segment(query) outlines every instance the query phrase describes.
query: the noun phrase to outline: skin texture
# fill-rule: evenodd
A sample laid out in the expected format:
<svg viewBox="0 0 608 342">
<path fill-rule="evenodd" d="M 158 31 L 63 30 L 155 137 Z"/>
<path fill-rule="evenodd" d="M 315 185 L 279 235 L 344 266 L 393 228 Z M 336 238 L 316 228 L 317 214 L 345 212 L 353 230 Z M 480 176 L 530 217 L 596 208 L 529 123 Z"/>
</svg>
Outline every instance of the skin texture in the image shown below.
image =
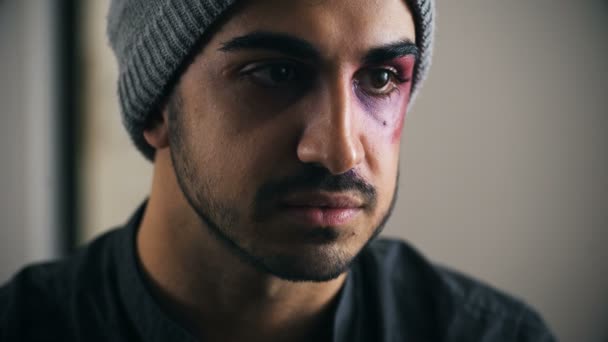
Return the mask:
<svg viewBox="0 0 608 342">
<path fill-rule="evenodd" d="M 144 270 L 161 305 L 197 337 L 211 341 L 270 340 L 274 341 L 329 340 L 334 306 L 351 261 L 384 224 L 393 203 L 397 180 L 401 131 L 408 104 L 415 57 L 409 54 L 371 63 L 365 58 L 373 48 L 416 39 L 412 15 L 402 0 L 303 1 L 261 0 L 244 2 L 217 30 L 183 73 L 158 122 L 144 133 L 147 141 L 157 149 L 152 190 L 137 239 L 137 250 Z M 229 45 L 237 38 L 261 33 L 294 37 L 313 46 L 316 56 L 293 56 L 285 51 Z M 327 210 L 317 197 L 332 198 L 340 210 Z"/>
</svg>

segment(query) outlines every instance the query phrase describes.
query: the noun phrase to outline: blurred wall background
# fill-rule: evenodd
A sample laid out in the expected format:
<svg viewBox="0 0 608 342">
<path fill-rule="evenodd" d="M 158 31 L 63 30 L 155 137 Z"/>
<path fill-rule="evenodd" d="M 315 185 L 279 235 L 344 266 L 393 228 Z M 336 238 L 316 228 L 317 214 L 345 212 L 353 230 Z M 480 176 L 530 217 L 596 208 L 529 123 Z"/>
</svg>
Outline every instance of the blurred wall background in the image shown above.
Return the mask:
<svg viewBox="0 0 608 342">
<path fill-rule="evenodd" d="M 25 263 L 44 260 L 58 256 L 61 248 L 60 216 L 62 195 L 59 190 L 61 182 L 58 175 L 60 154 L 58 143 L 59 96 L 57 74 L 58 59 L 56 29 L 59 10 L 56 1 L 11 1 L 0 1 L 0 190 L 0 282 L 4 281 Z"/>
<path fill-rule="evenodd" d="M 602 0 L 562 1 L 502 1 L 461 0 L 439 2 L 436 53 L 431 75 L 407 120 L 403 137 L 399 202 L 384 234 L 408 239 L 433 260 L 465 272 L 516 295 L 538 308 L 562 341 L 608 341 L 608 145 L 608 2 Z M 109 0 L 82 1 L 79 14 L 82 75 L 79 152 L 77 156 L 78 222 L 77 238 L 82 244 L 110 227 L 122 224 L 147 194 L 152 167 L 139 156 L 121 127 L 115 88 L 117 69 L 105 37 L 105 17 Z M 28 201 L 34 193 L 58 195 L 62 191 L 43 181 L 43 174 L 27 171 L 52 164 L 52 160 L 33 158 L 41 155 L 40 149 L 17 143 L 31 140 L 39 131 L 28 130 L 24 115 L 32 89 L 31 78 L 22 76 L 37 65 L 22 46 L 7 43 L 6 36 L 22 37 L 24 23 L 7 13 L 19 6 L 19 13 L 52 13 L 45 0 L 5 0 L 0 3 L 1 66 L 2 144 L 2 182 L 0 280 L 5 279 L 23 263 L 32 259 L 22 247 L 27 245 L 45 249 L 39 256 L 53 256 L 44 241 L 52 241 L 54 230 L 39 219 L 34 233 L 23 233 L 32 229 L 31 217 L 52 215 L 48 205 L 34 211 Z M 41 54 L 54 46 L 41 44 L 34 53 Z M 49 122 L 41 122 L 39 128 L 52 127 Z M 27 186 L 33 180 L 43 188 Z M 37 40 L 41 30 L 28 39 Z"/>
</svg>

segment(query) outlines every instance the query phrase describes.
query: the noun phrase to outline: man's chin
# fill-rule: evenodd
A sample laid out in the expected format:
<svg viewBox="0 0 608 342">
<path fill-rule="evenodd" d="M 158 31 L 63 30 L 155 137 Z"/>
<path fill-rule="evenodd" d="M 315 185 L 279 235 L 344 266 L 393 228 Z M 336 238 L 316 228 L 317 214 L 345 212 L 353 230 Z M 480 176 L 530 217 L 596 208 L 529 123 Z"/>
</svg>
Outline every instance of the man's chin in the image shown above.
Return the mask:
<svg viewBox="0 0 608 342">
<path fill-rule="evenodd" d="M 356 257 L 362 250 L 382 229 L 383 224 L 376 226 L 371 226 L 366 222 L 336 227 L 317 227 L 306 225 L 284 224 L 284 222 L 275 222 L 269 221 L 253 229 L 248 236 L 232 236 L 229 231 L 219 229 L 215 226 L 209 226 L 226 246 L 233 250 L 242 260 L 261 272 L 270 274 L 285 280 L 300 282 L 324 282 L 332 280 L 347 272 Z"/>
<path fill-rule="evenodd" d="M 349 255 L 339 250 L 326 246 L 313 248 L 321 250 L 309 251 L 304 255 L 284 254 L 261 258 L 255 261 L 263 270 L 279 278 L 290 281 L 299 282 L 324 282 L 336 279 L 347 271 L 356 255 Z"/>
</svg>

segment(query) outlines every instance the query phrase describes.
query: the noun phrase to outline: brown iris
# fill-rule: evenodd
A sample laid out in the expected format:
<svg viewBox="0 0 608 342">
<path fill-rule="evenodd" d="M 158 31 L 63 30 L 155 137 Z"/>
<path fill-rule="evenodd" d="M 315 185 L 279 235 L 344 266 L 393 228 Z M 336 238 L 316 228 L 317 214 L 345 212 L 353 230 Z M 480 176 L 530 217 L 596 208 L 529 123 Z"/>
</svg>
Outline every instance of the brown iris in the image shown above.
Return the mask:
<svg viewBox="0 0 608 342">
<path fill-rule="evenodd" d="M 365 69 L 360 71 L 357 80 L 357 86 L 370 95 L 381 95 L 379 96 L 389 95 L 396 89 L 398 84 L 401 83 L 399 77 L 396 72 L 385 68 L 374 68 L 372 69 Z"/>
<path fill-rule="evenodd" d="M 385 70 L 374 70 L 370 76 L 370 84 L 373 88 L 380 89 L 384 87 L 388 84 L 391 79 L 391 76 L 389 72 Z"/>
</svg>

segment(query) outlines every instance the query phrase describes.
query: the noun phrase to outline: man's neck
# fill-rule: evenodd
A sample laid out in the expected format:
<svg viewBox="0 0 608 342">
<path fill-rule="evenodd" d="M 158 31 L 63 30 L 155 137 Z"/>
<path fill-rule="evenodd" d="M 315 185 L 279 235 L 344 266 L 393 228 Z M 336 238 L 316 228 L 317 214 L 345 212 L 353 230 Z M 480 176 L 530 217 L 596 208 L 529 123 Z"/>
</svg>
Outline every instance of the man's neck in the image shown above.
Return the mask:
<svg viewBox="0 0 608 342">
<path fill-rule="evenodd" d="M 345 280 L 345 274 L 329 282 L 293 282 L 284 280 L 256 269 L 241 259 L 205 227 L 189 205 L 177 187 L 177 181 L 164 174 L 161 182 L 156 180 L 160 175 L 156 174 L 153 189 L 138 232 L 137 249 L 139 259 L 152 291 L 164 310 L 183 324 L 194 334 L 206 341 L 222 340 L 274 341 L 325 340 L 331 336 L 334 309 L 339 292 Z M 173 180 L 175 187 L 167 187 Z"/>
</svg>

